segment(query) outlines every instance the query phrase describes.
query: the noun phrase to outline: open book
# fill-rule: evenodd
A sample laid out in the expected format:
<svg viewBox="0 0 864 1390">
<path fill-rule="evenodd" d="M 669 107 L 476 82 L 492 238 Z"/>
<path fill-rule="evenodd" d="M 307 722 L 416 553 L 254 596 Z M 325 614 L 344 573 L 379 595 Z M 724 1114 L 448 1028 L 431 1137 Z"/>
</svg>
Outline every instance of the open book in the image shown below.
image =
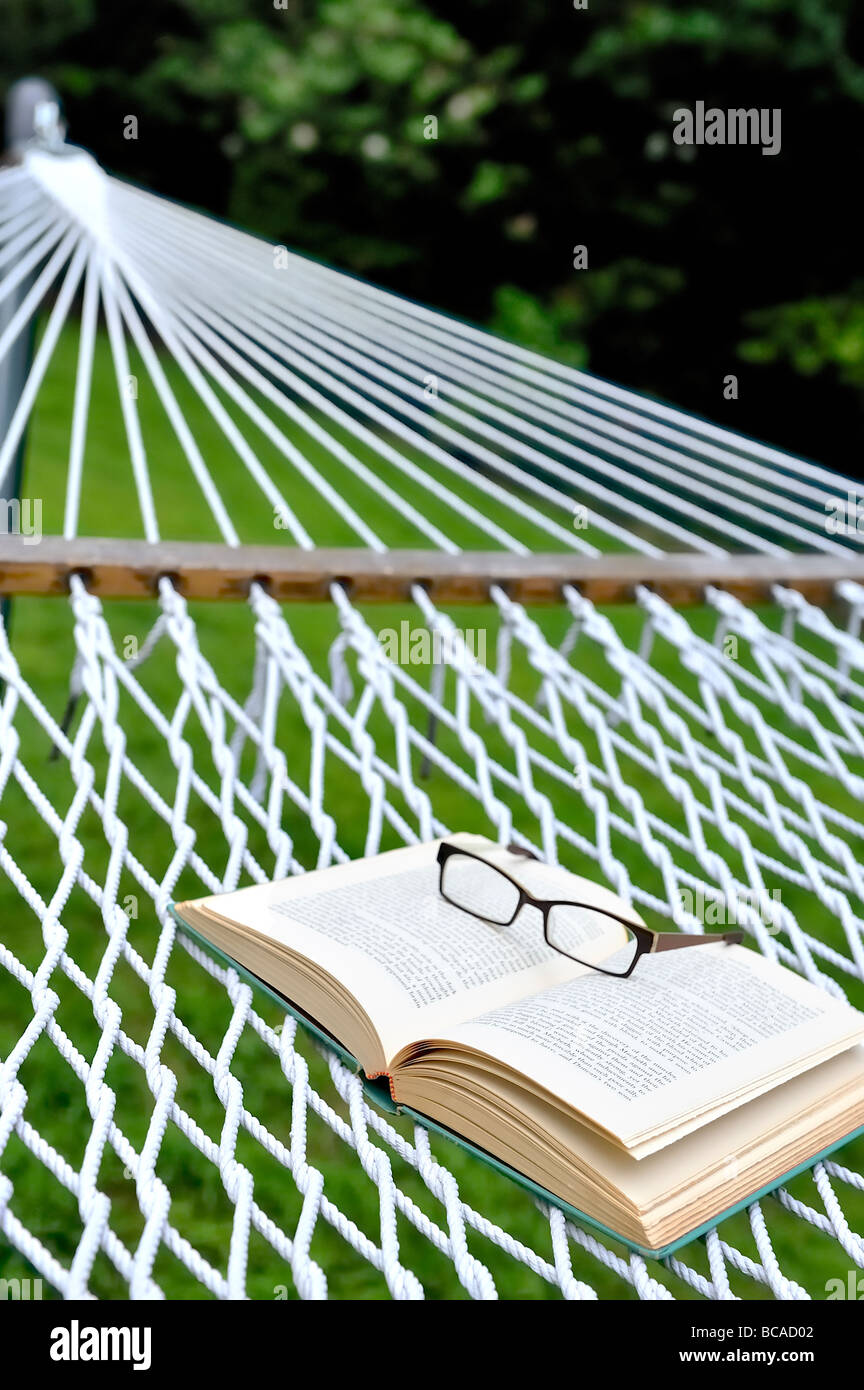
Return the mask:
<svg viewBox="0 0 864 1390">
<path fill-rule="evenodd" d="M 630 979 L 614 979 L 569 959 L 545 944 L 538 912 L 527 905 L 510 927 L 492 926 L 447 903 L 438 893 L 437 842 L 175 906 L 181 921 L 316 1022 L 358 1061 L 367 1078 L 385 1077 L 396 1104 L 441 1126 L 640 1250 L 662 1252 L 831 1148 L 864 1124 L 864 1016 L 776 963 L 743 946 L 720 944 L 643 957 Z M 449 840 L 492 859 L 538 897 L 575 899 L 642 923 L 635 910 L 606 888 L 557 868 L 518 857 L 477 835 L 449 836 Z"/>
</svg>

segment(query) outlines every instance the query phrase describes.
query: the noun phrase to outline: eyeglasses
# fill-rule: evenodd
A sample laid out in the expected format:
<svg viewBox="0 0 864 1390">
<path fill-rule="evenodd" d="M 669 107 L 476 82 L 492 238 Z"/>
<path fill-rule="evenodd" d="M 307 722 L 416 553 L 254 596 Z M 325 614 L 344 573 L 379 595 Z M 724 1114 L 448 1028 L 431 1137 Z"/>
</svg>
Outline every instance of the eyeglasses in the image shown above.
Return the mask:
<svg viewBox="0 0 864 1390">
<path fill-rule="evenodd" d="M 481 856 L 442 841 L 436 858 L 440 868 L 439 889 L 442 897 L 452 905 L 484 921 L 504 927 L 512 924 L 525 903 L 538 909 L 543 917 L 544 938 L 549 946 L 573 960 L 605 974 L 625 978 L 631 974 L 642 955 L 721 942 L 736 944 L 743 941 L 743 932 L 735 931 L 719 934 L 688 934 L 677 932 L 657 932 L 589 904 L 566 900 L 546 900 L 534 896 L 502 869 Z M 536 861 L 538 856 L 520 846 L 508 845 L 508 852 Z"/>
</svg>

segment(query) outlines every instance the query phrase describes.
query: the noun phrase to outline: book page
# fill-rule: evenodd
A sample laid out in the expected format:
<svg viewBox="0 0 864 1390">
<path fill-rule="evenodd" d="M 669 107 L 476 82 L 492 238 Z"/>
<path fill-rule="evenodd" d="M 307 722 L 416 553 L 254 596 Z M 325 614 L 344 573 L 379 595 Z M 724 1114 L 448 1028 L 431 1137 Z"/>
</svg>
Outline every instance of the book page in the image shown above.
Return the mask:
<svg viewBox="0 0 864 1390">
<path fill-rule="evenodd" d="M 445 902 L 439 892 L 435 842 L 204 900 L 222 917 L 233 920 L 319 964 L 348 987 L 375 1026 L 388 1057 L 393 1057 L 400 1048 L 473 1016 L 582 974 L 587 969 L 550 948 L 544 940 L 541 913 L 527 904 L 511 926 L 495 926 Z M 564 894 L 569 890 L 620 911 L 627 907 L 613 892 L 558 869 L 518 859 L 478 836 L 452 836 L 449 840 L 499 860 L 505 869 Z"/>
<path fill-rule="evenodd" d="M 834 1054 L 864 1036 L 864 1016 L 789 971 L 744 948 L 720 944 L 643 958 L 630 980 L 616 980 L 594 972 L 489 1011 L 450 1033 L 450 1039 L 506 1062 L 614 1134 L 630 1148 L 648 1153 L 786 1078 Z"/>
</svg>

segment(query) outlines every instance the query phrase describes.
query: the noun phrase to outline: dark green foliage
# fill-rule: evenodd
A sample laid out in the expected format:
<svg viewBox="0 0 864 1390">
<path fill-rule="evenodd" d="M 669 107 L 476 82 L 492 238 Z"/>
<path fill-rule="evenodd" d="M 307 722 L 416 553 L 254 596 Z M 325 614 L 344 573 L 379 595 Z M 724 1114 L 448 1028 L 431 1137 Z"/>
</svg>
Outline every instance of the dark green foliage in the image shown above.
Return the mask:
<svg viewBox="0 0 864 1390">
<path fill-rule="evenodd" d="M 721 7 L 587 0 L 588 8 L 537 0 L 503 5 L 486 0 L 160 0 L 135 8 L 100 0 L 5 0 L 0 82 L 34 69 L 54 79 L 65 96 L 73 136 L 117 171 L 363 275 L 732 425 L 850 469 L 848 436 L 860 429 L 860 297 L 848 302 L 859 267 L 859 240 L 850 191 L 864 132 L 861 22 L 847 0 L 739 0 Z M 782 109 L 782 149 L 775 158 L 742 147 L 680 148 L 671 141 L 673 111 L 701 100 L 708 106 Z M 589 247 L 589 270 L 573 271 L 573 246 Z M 738 400 L 723 400 L 726 374 L 739 375 Z M 138 116 L 138 140 L 124 139 L 124 115 Z M 826 438 L 821 419 L 828 410 L 838 427 Z M 427 138 L 429 115 L 438 120 L 437 140 Z M 807 379 L 790 392 L 794 373 Z"/>
</svg>

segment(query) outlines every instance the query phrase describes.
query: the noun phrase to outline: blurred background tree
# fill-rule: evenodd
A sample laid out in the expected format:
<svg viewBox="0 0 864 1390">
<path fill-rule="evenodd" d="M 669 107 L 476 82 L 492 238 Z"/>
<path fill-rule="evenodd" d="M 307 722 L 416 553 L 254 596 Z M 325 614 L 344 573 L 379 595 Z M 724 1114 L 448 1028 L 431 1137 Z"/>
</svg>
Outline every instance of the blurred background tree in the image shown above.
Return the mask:
<svg viewBox="0 0 864 1390">
<path fill-rule="evenodd" d="M 155 0 L 132 6 L 97 0 L 4 0 L 0 69 L 3 84 L 31 71 L 52 79 L 63 95 L 72 139 L 92 149 L 109 169 L 554 355 L 860 476 L 864 342 L 864 286 L 852 190 L 864 142 L 864 17 L 846 0 L 731 0 L 723 7 L 621 0 L 513 0 Z M 782 149 L 774 158 L 749 147 L 681 148 L 671 141 L 673 110 L 695 104 L 782 109 Z M 738 375 L 738 400 L 724 400 L 724 378 Z M 576 245 L 588 247 L 588 270 L 572 268 Z M 123 138 L 127 115 L 138 118 L 138 139 Z"/>
</svg>

